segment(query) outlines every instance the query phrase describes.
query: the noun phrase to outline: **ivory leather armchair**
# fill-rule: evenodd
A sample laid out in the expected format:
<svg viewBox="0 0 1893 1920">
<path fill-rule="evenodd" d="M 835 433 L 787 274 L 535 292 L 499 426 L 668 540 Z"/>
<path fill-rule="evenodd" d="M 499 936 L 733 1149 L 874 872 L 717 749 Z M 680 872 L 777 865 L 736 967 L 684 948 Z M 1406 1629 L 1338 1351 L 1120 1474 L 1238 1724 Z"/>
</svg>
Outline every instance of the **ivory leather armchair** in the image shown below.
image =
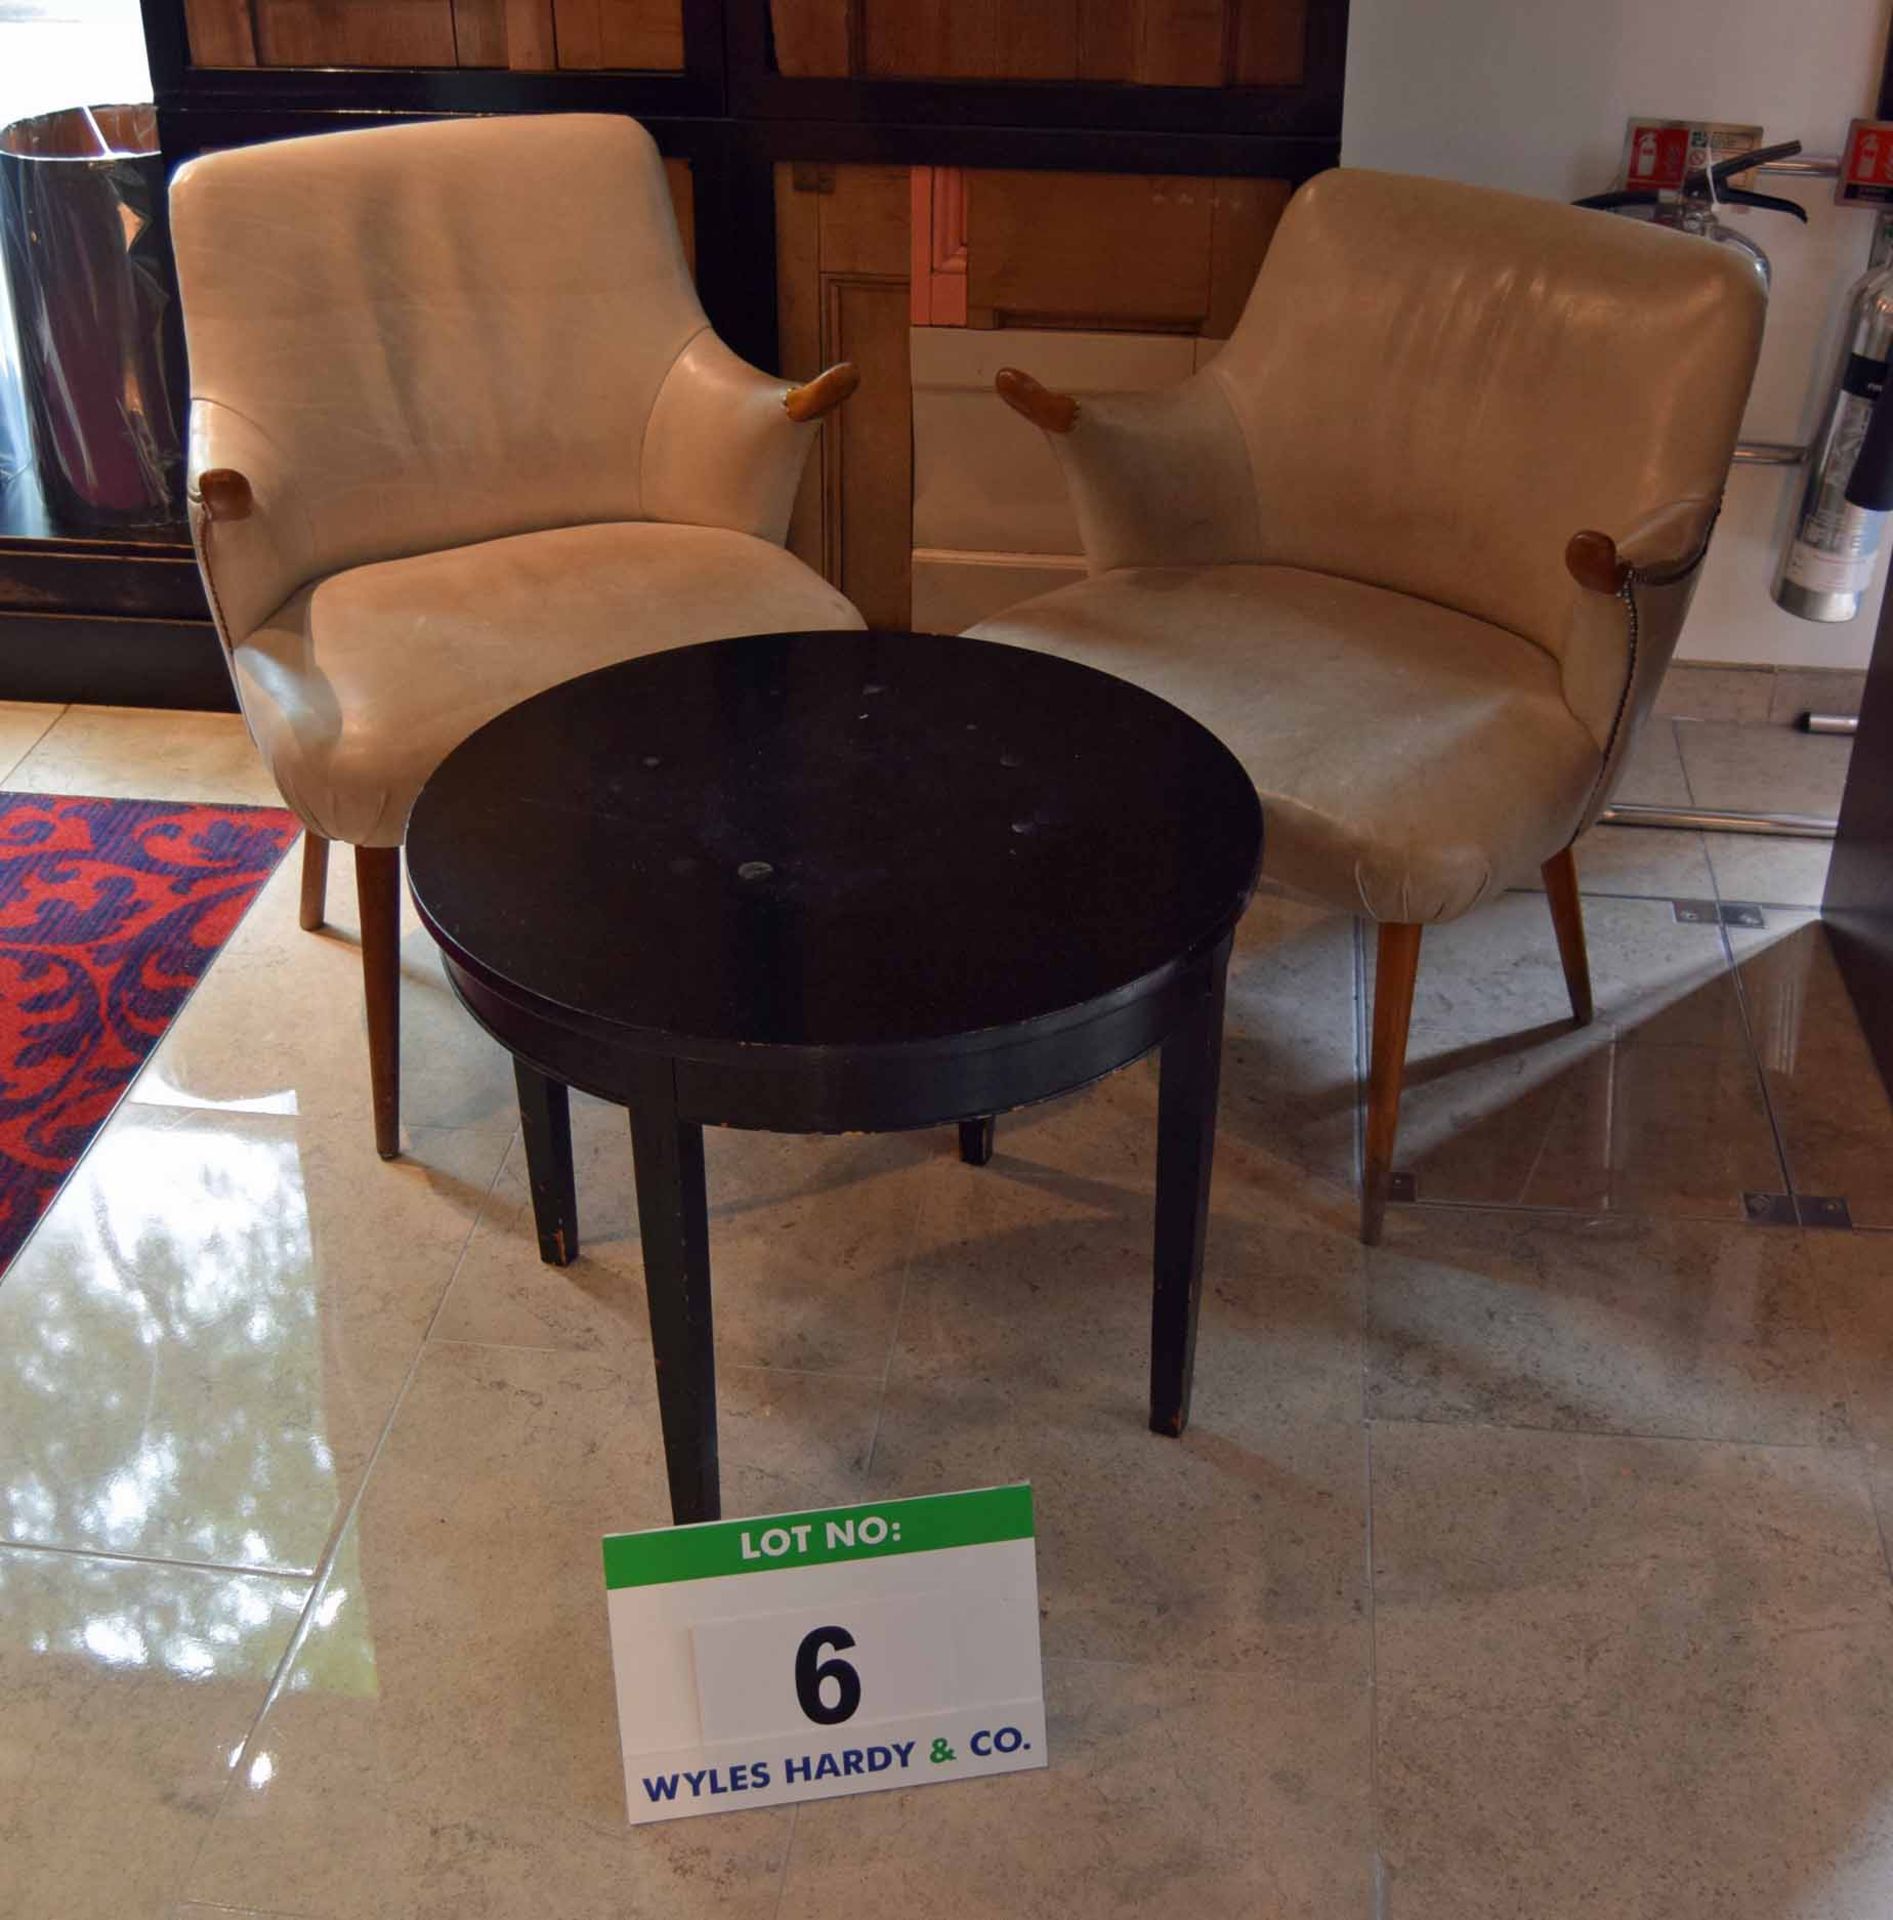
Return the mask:
<svg viewBox="0 0 1893 1920">
<path fill-rule="evenodd" d="M 411 802 L 444 754 L 488 719 L 547 686 L 622 659 L 696 640 L 756 632 L 860 627 L 855 609 L 781 547 L 817 417 L 853 390 L 851 366 L 796 389 L 753 370 L 720 343 L 704 317 L 686 268 L 660 158 L 645 131 L 622 116 L 565 115 L 447 121 L 304 138 L 201 157 L 178 172 L 170 206 L 191 365 L 191 518 L 198 555 L 245 719 L 286 800 L 306 824 L 301 924 L 322 924 L 329 842 L 355 845 L 376 1144 L 384 1158 L 398 1152 L 399 851 Z"/>
<path fill-rule="evenodd" d="M 1758 352 L 1764 303 L 1752 269 L 1712 244 L 1595 212 L 1427 180 L 1343 169 L 1308 182 L 1285 210 L 1247 309 L 1224 350 L 1187 382 L 1156 393 L 1072 399 L 1007 369 L 999 394 L 1049 434 L 1074 497 L 1090 578 L 1007 610 L 974 633 L 1070 656 L 1144 684 L 1214 729 L 1244 761 L 1265 803 L 1265 875 L 1379 924 L 1360 1232 L 1372 1244 L 1382 1231 L 1421 934 L 1542 871 L 1575 1019 L 1587 1022 L 1593 1007 L 1571 843 L 1603 808 L 1673 652 L 1714 519 Z"/>
</svg>

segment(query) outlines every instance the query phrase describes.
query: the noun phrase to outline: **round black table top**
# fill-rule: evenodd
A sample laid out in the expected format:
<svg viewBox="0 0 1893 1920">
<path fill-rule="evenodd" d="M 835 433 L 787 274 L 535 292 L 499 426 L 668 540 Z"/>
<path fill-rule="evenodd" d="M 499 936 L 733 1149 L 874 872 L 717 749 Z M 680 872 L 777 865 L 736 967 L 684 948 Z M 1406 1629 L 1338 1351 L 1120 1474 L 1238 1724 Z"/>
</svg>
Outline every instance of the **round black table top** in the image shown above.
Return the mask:
<svg viewBox="0 0 1893 1920">
<path fill-rule="evenodd" d="M 640 1038 L 712 1049 L 869 1047 L 955 1038 L 1029 1023 L 1134 993 L 1229 932 L 1258 877 L 1262 827 L 1259 800 L 1239 761 L 1203 726 L 1145 690 L 1078 663 L 987 641 L 897 632 L 840 631 L 753 636 L 690 645 L 635 658 L 551 688 L 494 719 L 453 751 L 423 788 L 407 837 L 410 881 L 422 917 L 449 957 L 495 991 Z"/>
</svg>

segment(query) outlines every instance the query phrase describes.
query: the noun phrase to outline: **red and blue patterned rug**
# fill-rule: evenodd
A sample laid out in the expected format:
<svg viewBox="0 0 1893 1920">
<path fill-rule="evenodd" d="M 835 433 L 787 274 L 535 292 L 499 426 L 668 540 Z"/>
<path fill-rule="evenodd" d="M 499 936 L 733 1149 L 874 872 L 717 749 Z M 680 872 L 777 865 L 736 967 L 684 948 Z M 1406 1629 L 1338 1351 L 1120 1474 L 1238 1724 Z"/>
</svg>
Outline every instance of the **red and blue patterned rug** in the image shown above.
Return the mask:
<svg viewBox="0 0 1893 1920">
<path fill-rule="evenodd" d="M 300 830 L 294 816 L 277 809 L 0 793 L 0 1268 L 9 1262 Z"/>
</svg>

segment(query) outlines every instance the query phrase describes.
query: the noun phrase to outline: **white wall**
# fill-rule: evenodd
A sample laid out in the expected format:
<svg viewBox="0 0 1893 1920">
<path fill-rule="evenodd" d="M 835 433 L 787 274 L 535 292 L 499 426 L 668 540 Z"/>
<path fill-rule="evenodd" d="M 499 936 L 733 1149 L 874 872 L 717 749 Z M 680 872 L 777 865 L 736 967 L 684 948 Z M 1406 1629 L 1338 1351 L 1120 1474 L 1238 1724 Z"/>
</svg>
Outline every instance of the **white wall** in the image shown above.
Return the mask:
<svg viewBox="0 0 1893 1920">
<path fill-rule="evenodd" d="M 1809 152 L 1836 153 L 1850 118 L 1873 112 L 1888 29 L 1889 0 L 1416 0 L 1351 0 L 1343 148 L 1345 163 L 1423 173 L 1565 199 L 1614 185 L 1627 117 L 1708 118 L 1761 125 L 1769 141 L 1798 137 Z M 1731 214 L 1769 253 L 1777 271 L 1768 329 L 1745 433 L 1755 439 L 1805 440 L 1811 434 L 1847 288 L 1866 266 L 1873 216 L 1833 206 L 1831 182 L 1787 183 L 1771 178 L 1760 184 L 1809 206 L 1810 227 L 1767 213 Z M 1696 659 L 1844 667 L 1864 666 L 1871 645 L 1879 593 L 1852 624 L 1820 627 L 1775 609 L 1768 592 L 1799 477 L 1738 469 L 1681 652 Z"/>
</svg>

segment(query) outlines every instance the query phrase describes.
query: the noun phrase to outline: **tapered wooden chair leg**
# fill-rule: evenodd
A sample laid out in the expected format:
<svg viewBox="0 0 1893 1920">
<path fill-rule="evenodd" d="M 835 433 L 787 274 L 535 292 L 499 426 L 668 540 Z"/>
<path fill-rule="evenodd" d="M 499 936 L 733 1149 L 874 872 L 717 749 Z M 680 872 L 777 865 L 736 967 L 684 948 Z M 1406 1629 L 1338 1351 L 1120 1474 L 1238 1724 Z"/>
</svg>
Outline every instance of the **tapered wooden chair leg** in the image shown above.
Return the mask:
<svg viewBox="0 0 1893 1920">
<path fill-rule="evenodd" d="M 1542 872 L 1575 1022 L 1579 1027 L 1590 1023 L 1595 1013 L 1577 875 L 1572 848 L 1567 847 L 1543 864 Z"/>
<path fill-rule="evenodd" d="M 355 863 L 362 936 L 362 952 L 376 1147 L 382 1159 L 395 1158 L 399 1151 L 399 994 L 400 848 L 356 847 Z"/>
<path fill-rule="evenodd" d="M 305 830 L 302 860 L 299 923 L 304 930 L 319 930 L 325 922 L 329 840 L 311 830 Z"/>
<path fill-rule="evenodd" d="M 1373 1007 L 1371 1056 L 1361 1210 L 1361 1239 L 1365 1245 L 1379 1244 L 1391 1175 L 1409 1029 L 1423 926 L 1416 923 L 1380 923 L 1378 931 L 1377 971 Z"/>
</svg>

